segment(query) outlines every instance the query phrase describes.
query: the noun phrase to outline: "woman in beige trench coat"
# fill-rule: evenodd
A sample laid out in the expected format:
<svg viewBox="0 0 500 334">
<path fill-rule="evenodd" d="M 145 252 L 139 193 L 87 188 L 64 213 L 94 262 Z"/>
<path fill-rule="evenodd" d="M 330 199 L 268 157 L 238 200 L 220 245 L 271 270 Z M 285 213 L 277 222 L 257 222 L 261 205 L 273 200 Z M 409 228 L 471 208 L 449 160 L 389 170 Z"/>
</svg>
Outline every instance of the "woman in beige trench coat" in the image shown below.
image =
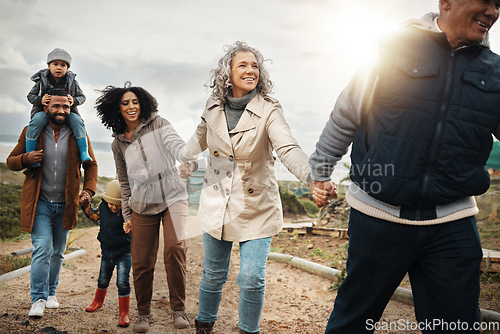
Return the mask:
<svg viewBox="0 0 500 334">
<path fill-rule="evenodd" d="M 198 215 L 203 231 L 204 257 L 204 268 L 199 297 L 199 311 L 196 321 L 197 333 L 210 333 L 217 318 L 222 288 L 227 279 L 231 250 L 233 242 L 240 242 L 240 270 L 237 281 L 240 287 L 239 308 L 239 333 L 258 333 L 260 329 L 260 318 L 263 308 L 265 289 L 265 268 L 272 236 L 279 232 L 283 225 L 282 208 L 274 168 L 273 150 L 291 173 L 304 183 L 309 173 L 308 158 L 292 135 L 279 102 L 268 95 L 273 87 L 264 65 L 264 60 L 260 52 L 242 42 L 235 42 L 227 51 L 211 74 L 212 96 L 208 100 L 199 125 L 182 153 L 182 160 L 190 161 L 198 154 L 208 149 L 209 155 Z"/>
</svg>

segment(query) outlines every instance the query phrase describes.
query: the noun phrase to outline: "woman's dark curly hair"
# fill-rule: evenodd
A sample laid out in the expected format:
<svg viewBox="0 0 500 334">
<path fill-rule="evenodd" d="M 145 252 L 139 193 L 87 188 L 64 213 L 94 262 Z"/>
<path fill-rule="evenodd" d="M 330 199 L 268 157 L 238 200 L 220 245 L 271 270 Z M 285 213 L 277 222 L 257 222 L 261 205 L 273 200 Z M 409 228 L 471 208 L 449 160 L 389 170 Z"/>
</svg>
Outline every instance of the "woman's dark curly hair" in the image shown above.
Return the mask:
<svg viewBox="0 0 500 334">
<path fill-rule="evenodd" d="M 153 113 L 158 111 L 158 105 L 157 101 L 149 92 L 142 88 L 131 86 L 130 82 L 126 82 L 123 88 L 120 87 L 108 86 L 102 90 L 96 90 L 102 94 L 96 101 L 95 107 L 97 111 L 98 116 L 105 127 L 112 130 L 116 134 L 124 134 L 127 126 L 120 112 L 120 104 L 123 95 L 128 92 L 133 92 L 137 97 L 139 101 L 141 111 L 140 114 L 140 119 L 145 120 L 149 119 Z"/>
</svg>

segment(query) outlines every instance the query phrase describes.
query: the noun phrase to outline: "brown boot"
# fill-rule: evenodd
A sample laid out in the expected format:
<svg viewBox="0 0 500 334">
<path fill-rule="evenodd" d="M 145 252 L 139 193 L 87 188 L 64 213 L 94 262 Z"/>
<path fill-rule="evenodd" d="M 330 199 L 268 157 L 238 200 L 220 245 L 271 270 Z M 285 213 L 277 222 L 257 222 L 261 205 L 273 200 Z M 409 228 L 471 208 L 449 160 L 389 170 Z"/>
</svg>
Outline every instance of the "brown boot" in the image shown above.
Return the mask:
<svg viewBox="0 0 500 334">
<path fill-rule="evenodd" d="M 172 313 L 174 328 L 179 329 L 185 328 L 189 328 L 190 324 L 186 313 L 185 310 L 180 310 L 176 311 L 173 311 Z"/>
<path fill-rule="evenodd" d="M 139 333 L 146 333 L 149 329 L 151 321 L 152 323 L 151 315 L 149 314 L 147 315 L 139 315 L 139 317 L 135 323 L 133 327 L 134 332 Z"/>
<path fill-rule="evenodd" d="M 128 327 L 130 323 L 129 312 L 129 302 L 130 296 L 125 296 L 127 297 L 119 297 L 119 319 L 118 326 L 121 327 Z"/>
<path fill-rule="evenodd" d="M 205 322 L 201 322 L 197 320 L 195 320 L 196 332 L 196 334 L 210 334 L 213 328 L 214 324 L 214 322 L 207 323 Z"/>
<path fill-rule="evenodd" d="M 98 288 L 97 289 L 95 295 L 95 297 L 91 304 L 88 305 L 85 310 L 88 312 L 94 312 L 98 310 L 103 304 L 107 289 L 102 290 Z"/>
</svg>

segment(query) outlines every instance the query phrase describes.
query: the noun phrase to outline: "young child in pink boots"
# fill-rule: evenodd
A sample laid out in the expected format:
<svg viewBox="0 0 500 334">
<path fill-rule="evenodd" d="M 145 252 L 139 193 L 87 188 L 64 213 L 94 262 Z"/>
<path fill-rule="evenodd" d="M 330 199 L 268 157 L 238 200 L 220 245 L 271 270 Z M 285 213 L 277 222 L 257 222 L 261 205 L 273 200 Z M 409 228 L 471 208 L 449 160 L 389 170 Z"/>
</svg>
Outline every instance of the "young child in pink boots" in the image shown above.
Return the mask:
<svg viewBox="0 0 500 334">
<path fill-rule="evenodd" d="M 130 245 L 131 235 L 126 233 L 123 226 L 124 222 L 121 210 L 121 194 L 120 185 L 117 180 L 113 180 L 107 186 L 101 202 L 97 210 L 90 206 L 90 197 L 83 197 L 80 203 L 83 211 L 88 218 L 95 222 L 100 222 L 100 230 L 97 238 L 101 244 L 101 262 L 97 288 L 94 300 L 84 309 L 88 312 L 96 312 L 103 304 L 104 300 L 115 266 L 117 269 L 117 279 L 116 283 L 118 288 L 119 304 L 119 319 L 118 326 L 122 327 L 126 327 L 130 325 L 129 312 L 129 299 L 130 291 L 129 276 L 131 265 L 131 260 Z"/>
</svg>

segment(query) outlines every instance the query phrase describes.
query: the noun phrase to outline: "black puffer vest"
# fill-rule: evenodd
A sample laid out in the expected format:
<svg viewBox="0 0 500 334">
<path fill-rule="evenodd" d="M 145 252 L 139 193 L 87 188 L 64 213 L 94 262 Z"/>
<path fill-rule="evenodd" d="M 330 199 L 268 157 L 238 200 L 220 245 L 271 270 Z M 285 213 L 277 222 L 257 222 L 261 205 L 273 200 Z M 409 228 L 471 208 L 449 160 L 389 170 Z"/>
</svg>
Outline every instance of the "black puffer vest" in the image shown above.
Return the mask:
<svg viewBox="0 0 500 334">
<path fill-rule="evenodd" d="M 413 220 L 423 220 L 436 218 L 435 207 L 448 204 L 465 197 L 484 193 L 489 188 L 489 176 L 485 165 L 492 147 L 492 134 L 500 118 L 500 57 L 485 47 L 477 44 L 453 51 L 444 34 L 425 31 L 414 28 L 409 28 L 391 42 L 383 44 L 382 59 L 383 63 L 376 86 L 374 104 L 358 132 L 353 144 L 351 178 L 357 185 L 374 198 L 389 204 L 401 207 L 401 217 Z"/>
<path fill-rule="evenodd" d="M 100 218 L 100 228 L 97 239 L 100 241 L 101 245 L 102 255 L 105 257 L 117 257 L 130 252 L 130 248 L 131 234 L 126 234 L 123 229 L 123 217 L 121 211 L 114 213 L 109 209 L 107 202 L 103 199 L 99 206 Z"/>
</svg>

